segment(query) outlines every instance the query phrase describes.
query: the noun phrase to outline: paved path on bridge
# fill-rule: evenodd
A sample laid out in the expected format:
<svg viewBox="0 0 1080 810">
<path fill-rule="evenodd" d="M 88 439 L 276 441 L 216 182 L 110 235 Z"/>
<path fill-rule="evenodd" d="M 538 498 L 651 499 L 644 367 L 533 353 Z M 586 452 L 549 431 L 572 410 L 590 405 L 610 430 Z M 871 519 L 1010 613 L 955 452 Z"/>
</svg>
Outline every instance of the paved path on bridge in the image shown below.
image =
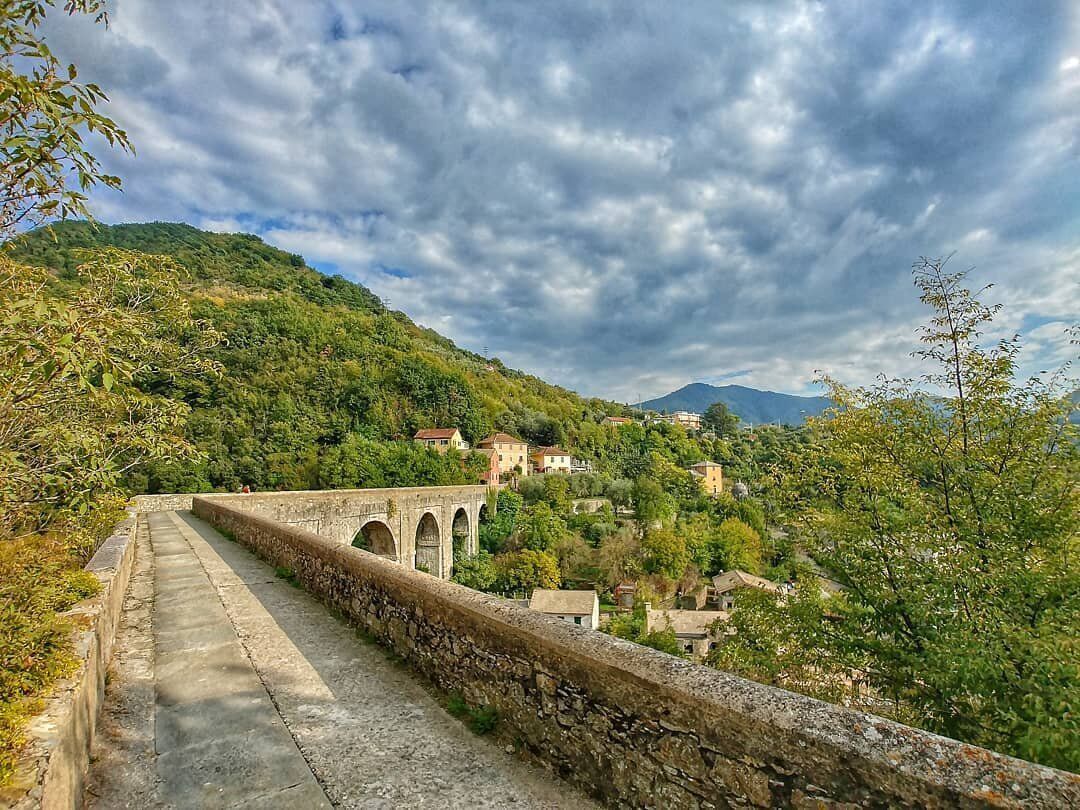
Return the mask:
<svg viewBox="0 0 1080 810">
<path fill-rule="evenodd" d="M 486 738 L 477 737 L 447 713 L 412 674 L 377 645 L 365 641 L 310 596 L 276 576 L 273 569 L 186 512 L 149 514 L 138 534 L 137 558 L 88 782 L 86 802 L 90 808 L 199 807 L 303 808 L 592 807 L 589 801 L 545 771 L 518 759 Z"/>
</svg>

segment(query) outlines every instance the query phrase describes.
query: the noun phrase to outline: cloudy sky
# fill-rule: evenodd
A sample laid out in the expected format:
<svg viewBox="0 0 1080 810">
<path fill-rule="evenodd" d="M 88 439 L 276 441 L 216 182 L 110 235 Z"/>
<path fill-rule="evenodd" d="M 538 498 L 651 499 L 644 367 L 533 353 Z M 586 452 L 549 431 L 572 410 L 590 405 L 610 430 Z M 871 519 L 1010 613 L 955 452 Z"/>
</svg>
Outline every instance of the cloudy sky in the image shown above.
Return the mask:
<svg viewBox="0 0 1080 810">
<path fill-rule="evenodd" d="M 207 229 L 250 231 L 320 267 L 360 281 L 418 321 L 473 349 L 582 392 L 627 400 L 658 395 L 691 381 L 727 381 L 797 393 L 809 392 L 817 368 L 854 383 L 910 370 L 914 330 L 923 315 L 909 275 L 916 257 L 954 253 L 957 268 L 976 267 L 974 283 L 995 282 L 990 299 L 1008 305 L 999 327 L 1026 335 L 1025 372 L 1059 364 L 1071 352 L 1062 330 L 1080 318 L 1080 12 L 1070 0 L 942 2 L 652 2 L 441 3 L 277 0 L 211 1 L 111 0 L 110 30 L 58 17 L 49 27 L 50 44 L 111 94 L 110 112 L 130 132 L 137 157 L 108 156 L 107 167 L 124 177 L 125 192 L 96 194 L 93 208 L 102 221 L 182 220 Z"/>
</svg>

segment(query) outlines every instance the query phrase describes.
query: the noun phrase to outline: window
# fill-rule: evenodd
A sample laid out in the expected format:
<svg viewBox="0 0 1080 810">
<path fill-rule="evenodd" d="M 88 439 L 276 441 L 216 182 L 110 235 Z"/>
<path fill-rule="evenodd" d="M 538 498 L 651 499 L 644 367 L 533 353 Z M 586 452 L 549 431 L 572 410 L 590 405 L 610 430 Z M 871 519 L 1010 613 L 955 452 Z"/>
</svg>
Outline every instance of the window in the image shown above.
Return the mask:
<svg viewBox="0 0 1080 810">
<path fill-rule="evenodd" d="M 581 625 L 582 621 L 582 617 L 578 616 L 574 616 L 574 623 L 577 625 Z"/>
<path fill-rule="evenodd" d="M 444 446 L 448 445 L 448 440 L 444 439 L 443 439 L 439 441 L 440 445 Z"/>
</svg>

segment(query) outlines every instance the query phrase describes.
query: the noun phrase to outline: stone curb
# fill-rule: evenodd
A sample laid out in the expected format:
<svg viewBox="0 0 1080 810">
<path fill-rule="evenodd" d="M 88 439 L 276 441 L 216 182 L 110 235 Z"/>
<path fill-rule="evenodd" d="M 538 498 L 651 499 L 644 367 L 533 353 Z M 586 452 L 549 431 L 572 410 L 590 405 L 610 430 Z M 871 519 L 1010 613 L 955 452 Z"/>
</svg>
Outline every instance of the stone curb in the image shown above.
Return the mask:
<svg viewBox="0 0 1080 810">
<path fill-rule="evenodd" d="M 74 808 L 82 805 L 83 787 L 100 707 L 104 696 L 106 674 L 122 612 L 124 599 L 134 560 L 137 513 L 130 509 L 128 515 L 99 547 L 84 569 L 94 574 L 103 585 L 99 593 L 81 602 L 63 614 L 75 621 L 74 646 L 79 665 L 74 675 L 57 683 L 45 698 L 46 708 L 32 719 L 27 729 L 28 744 L 20 758 L 12 784 L 0 791 L 0 807 L 17 810 Z"/>
</svg>

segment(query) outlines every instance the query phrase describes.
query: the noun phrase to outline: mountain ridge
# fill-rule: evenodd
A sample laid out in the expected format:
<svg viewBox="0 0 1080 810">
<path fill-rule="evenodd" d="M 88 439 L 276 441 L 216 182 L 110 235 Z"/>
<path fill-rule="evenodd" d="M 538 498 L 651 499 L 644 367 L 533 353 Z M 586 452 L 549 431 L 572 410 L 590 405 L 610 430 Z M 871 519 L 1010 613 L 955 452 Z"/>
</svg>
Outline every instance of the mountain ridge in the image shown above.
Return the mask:
<svg viewBox="0 0 1080 810">
<path fill-rule="evenodd" d="M 680 410 L 702 413 L 712 404 L 718 401 L 722 402 L 745 423 L 779 423 L 793 425 L 802 424 L 808 416 L 817 416 L 834 403 L 824 396 L 801 396 L 759 389 L 733 384 L 717 386 L 695 381 L 663 396 L 643 401 L 634 406 L 641 409 L 668 412 Z"/>
</svg>

